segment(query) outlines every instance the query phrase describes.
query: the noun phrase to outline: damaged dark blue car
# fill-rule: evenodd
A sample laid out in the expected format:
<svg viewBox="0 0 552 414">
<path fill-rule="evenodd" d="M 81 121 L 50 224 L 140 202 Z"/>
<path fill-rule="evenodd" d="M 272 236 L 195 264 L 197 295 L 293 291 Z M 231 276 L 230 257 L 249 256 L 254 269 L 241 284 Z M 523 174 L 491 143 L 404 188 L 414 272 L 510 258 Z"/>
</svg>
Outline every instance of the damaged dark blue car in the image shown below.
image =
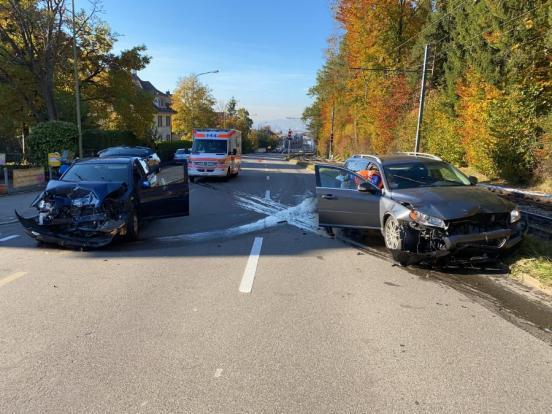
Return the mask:
<svg viewBox="0 0 552 414">
<path fill-rule="evenodd" d="M 44 191 L 31 204 L 38 212 L 31 217 L 25 217 L 15 212 L 27 234 L 41 242 L 73 247 L 96 248 L 109 244 L 117 237 L 123 237 L 129 240 L 138 239 L 142 221 L 147 220 L 184 216 L 189 215 L 189 190 L 186 166 L 179 165 L 169 166 L 156 173 L 149 171 L 147 164 L 139 158 L 95 158 L 77 162 L 58 180 L 51 180 Z"/>
</svg>

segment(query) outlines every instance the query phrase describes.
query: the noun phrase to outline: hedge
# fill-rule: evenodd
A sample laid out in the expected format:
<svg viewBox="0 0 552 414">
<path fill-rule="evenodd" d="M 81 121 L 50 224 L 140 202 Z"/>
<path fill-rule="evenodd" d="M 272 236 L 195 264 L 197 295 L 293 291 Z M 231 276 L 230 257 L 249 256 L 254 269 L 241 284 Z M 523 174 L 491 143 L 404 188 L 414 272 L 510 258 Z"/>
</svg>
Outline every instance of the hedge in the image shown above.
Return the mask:
<svg viewBox="0 0 552 414">
<path fill-rule="evenodd" d="M 83 132 L 83 150 L 85 156 L 95 156 L 99 150 L 116 146 L 149 146 L 149 143 L 136 137 L 132 131 L 104 130 L 94 129 L 92 130 L 87 130 Z"/>
<path fill-rule="evenodd" d="M 72 123 L 59 121 L 49 121 L 35 125 L 31 130 L 27 142 L 30 162 L 37 165 L 47 166 L 48 162 L 48 153 L 55 152 L 59 152 L 66 149 L 76 153 L 78 144 L 78 131 L 76 125 Z"/>
</svg>

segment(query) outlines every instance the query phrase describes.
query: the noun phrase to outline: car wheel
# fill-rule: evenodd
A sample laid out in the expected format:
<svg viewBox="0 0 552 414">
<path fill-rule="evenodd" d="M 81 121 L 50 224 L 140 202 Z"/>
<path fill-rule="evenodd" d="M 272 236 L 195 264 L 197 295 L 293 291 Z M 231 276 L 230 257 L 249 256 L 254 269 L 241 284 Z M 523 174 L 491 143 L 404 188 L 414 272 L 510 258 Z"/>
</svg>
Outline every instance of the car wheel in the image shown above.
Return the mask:
<svg viewBox="0 0 552 414">
<path fill-rule="evenodd" d="M 412 238 L 412 234 L 405 230 L 395 217 L 391 216 L 386 221 L 384 227 L 384 238 L 386 247 L 391 253 L 394 260 L 402 266 L 414 265 L 420 262 L 421 258 L 414 253 L 405 250 L 405 246 L 411 246 L 413 242 Z"/>
<path fill-rule="evenodd" d="M 385 221 L 384 232 L 384 238 L 386 247 L 390 250 L 401 250 L 403 245 L 403 231 L 398 221 L 395 217 L 391 216 Z"/>
<path fill-rule="evenodd" d="M 134 241 L 138 239 L 140 230 L 140 222 L 138 213 L 136 208 L 132 208 L 131 212 L 129 214 L 127 221 L 127 231 L 126 236 L 127 240 Z"/>
<path fill-rule="evenodd" d="M 195 181 L 195 177 L 194 176 L 190 176 L 189 179 L 191 183 L 194 183 Z"/>
</svg>

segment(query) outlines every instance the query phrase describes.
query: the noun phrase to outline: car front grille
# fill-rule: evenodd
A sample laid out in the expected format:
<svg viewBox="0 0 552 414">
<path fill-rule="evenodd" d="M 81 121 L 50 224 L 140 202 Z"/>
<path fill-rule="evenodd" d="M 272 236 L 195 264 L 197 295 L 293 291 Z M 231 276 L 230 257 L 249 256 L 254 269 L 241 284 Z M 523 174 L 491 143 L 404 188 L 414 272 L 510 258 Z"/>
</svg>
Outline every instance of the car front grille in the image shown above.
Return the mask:
<svg viewBox="0 0 552 414">
<path fill-rule="evenodd" d="M 510 227 L 510 213 L 482 213 L 466 218 L 449 221 L 448 233 L 451 235 L 456 235 L 480 233 L 502 229 L 506 229 Z"/>
</svg>

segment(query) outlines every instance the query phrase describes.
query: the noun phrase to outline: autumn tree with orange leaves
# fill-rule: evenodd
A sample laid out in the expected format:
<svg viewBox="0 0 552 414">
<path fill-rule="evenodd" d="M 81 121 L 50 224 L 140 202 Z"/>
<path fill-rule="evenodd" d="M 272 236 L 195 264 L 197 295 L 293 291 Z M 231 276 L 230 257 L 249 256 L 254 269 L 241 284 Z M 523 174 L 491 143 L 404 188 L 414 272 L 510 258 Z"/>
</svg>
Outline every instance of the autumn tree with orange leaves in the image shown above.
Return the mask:
<svg viewBox="0 0 552 414">
<path fill-rule="evenodd" d="M 413 150 L 424 44 L 431 45 L 426 113 L 422 128 L 422 150 L 432 152 L 457 165 L 468 165 L 491 177 L 501 177 L 516 181 L 527 181 L 552 174 L 551 129 L 552 90 L 550 50 L 552 43 L 551 23 L 552 19 L 551 2 L 544 0 L 521 2 L 514 0 L 473 2 L 389 0 L 338 0 L 334 7 L 335 19 L 341 24 L 342 34 L 330 40 L 325 66 L 319 71 L 316 84 L 310 91 L 314 103 L 305 110 L 304 117 L 318 141 L 320 154 L 327 154 L 333 111 L 334 117 L 334 154 L 340 159 L 359 152 L 385 153 L 390 151 Z"/>
</svg>

